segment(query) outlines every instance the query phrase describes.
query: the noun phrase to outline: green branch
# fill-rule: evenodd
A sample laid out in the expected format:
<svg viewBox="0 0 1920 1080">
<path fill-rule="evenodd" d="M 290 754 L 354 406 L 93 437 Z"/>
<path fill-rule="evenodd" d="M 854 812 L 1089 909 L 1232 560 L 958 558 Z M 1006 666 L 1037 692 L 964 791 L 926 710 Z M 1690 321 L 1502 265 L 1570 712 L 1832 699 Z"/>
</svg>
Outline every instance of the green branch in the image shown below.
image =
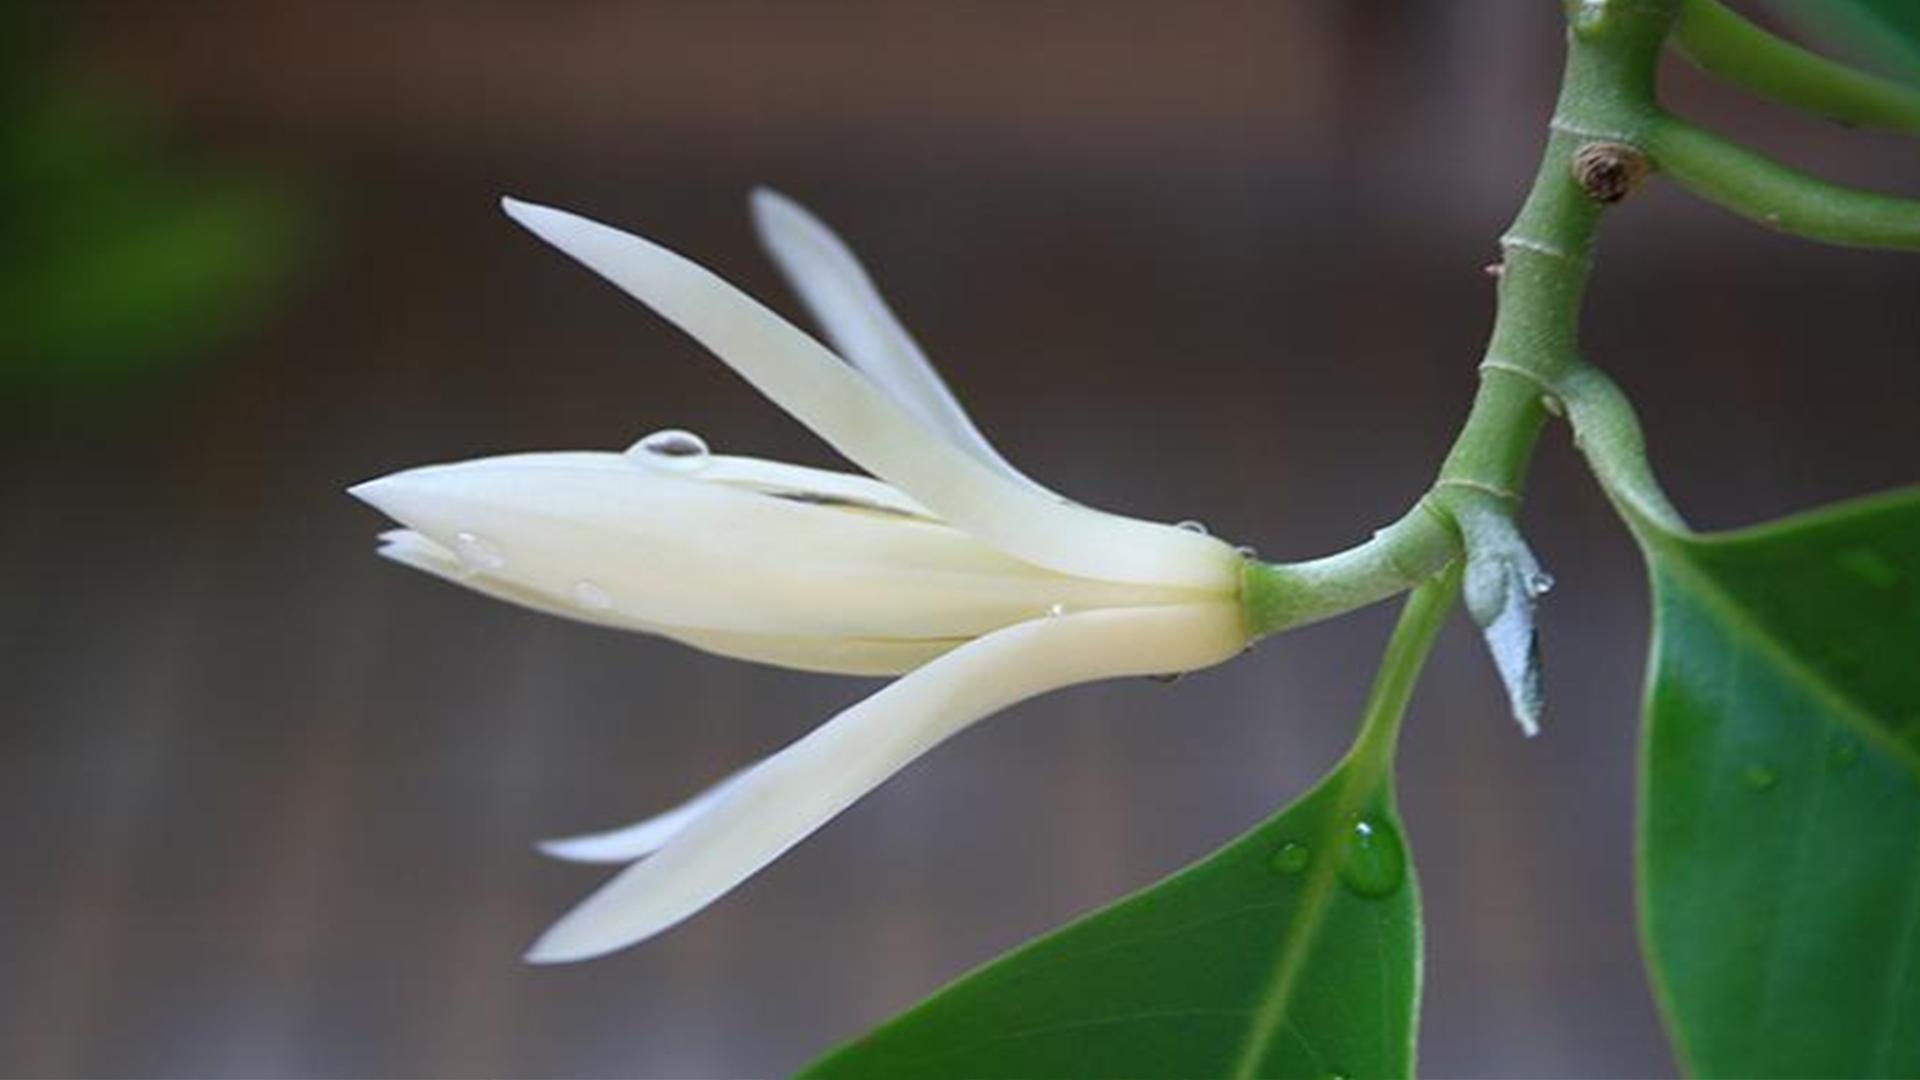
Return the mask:
<svg viewBox="0 0 1920 1080">
<path fill-rule="evenodd" d="M 1411 512 L 1355 549 L 1308 562 L 1277 564 L 1248 560 L 1243 575 L 1242 600 L 1250 633 L 1257 637 L 1342 613 L 1399 593 L 1431 577 L 1465 552 L 1470 560 L 1486 554 L 1463 544 L 1462 516 L 1513 515 L 1558 380 L 1578 367 L 1578 323 L 1598 223 L 1606 206 L 1626 194 L 1644 163 L 1635 147 L 1661 116 L 1654 96 L 1655 72 L 1680 0 L 1585 0 L 1569 6 L 1571 33 L 1560 95 L 1539 169 L 1516 220 L 1500 239 L 1503 258 L 1498 268 L 1498 310 L 1471 410 L 1431 489 Z"/>
<path fill-rule="evenodd" d="M 1777 37 L 1714 0 L 1685 0 L 1672 40 L 1684 56 L 1699 67 L 1763 97 L 1842 122 L 1920 134 L 1920 90 L 1861 71 L 1817 55 Z"/>
<path fill-rule="evenodd" d="M 1920 251 L 1920 201 L 1849 188 L 1803 174 L 1744 147 L 1669 116 L 1662 116 L 1645 130 L 1645 147 L 1659 169 L 1678 183 L 1711 202 L 1773 229 L 1839 245 Z"/>
</svg>

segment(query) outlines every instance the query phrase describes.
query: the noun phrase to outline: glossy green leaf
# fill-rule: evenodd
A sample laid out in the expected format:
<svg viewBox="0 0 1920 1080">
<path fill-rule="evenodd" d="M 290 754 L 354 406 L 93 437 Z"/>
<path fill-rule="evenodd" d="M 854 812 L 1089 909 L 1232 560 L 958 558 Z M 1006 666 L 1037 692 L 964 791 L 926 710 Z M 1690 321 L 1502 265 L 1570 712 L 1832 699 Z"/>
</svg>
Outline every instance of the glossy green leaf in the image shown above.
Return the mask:
<svg viewBox="0 0 1920 1080">
<path fill-rule="evenodd" d="M 1417 591 L 1394 637 L 1368 707 L 1368 722 L 1353 752 L 1305 797 L 1228 846 L 1160 884 L 1027 945 L 958 981 L 895 1020 L 818 1061 L 802 1075 L 817 1079 L 855 1077 L 1386 1077 L 1412 1075 L 1421 947 L 1417 889 L 1393 804 L 1389 761 L 1398 719 L 1428 646 L 1457 590 L 1457 573 Z"/>
<path fill-rule="evenodd" d="M 1657 628 L 1648 700 L 1641 830 L 1642 916 L 1650 967 L 1681 1056 L 1694 1071 L 1709 1076 L 1920 1076 L 1920 491 L 1837 506 L 1753 530 L 1712 536 L 1680 535 L 1641 525 L 1654 583 Z"/>
<path fill-rule="evenodd" d="M 1895 74 L 1907 76 L 1909 82 L 1920 78 L 1920 4 L 1912 0 L 1772 0 L 1773 7 L 1818 35 L 1834 39 L 1843 46 Z"/>
</svg>

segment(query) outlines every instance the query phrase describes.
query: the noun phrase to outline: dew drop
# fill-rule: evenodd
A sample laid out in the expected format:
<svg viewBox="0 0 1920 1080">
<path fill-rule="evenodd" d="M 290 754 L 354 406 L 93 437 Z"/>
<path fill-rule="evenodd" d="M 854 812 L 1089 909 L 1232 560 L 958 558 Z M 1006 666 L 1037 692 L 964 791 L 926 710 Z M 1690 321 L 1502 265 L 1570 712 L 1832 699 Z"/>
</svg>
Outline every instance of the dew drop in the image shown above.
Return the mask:
<svg viewBox="0 0 1920 1080">
<path fill-rule="evenodd" d="M 1849 768 L 1859 760 L 1861 750 L 1858 742 L 1846 735 L 1836 735 L 1829 749 L 1828 763 L 1831 768 L 1838 770 Z"/>
<path fill-rule="evenodd" d="M 692 472 L 703 468 L 709 460 L 710 452 L 707 443 L 697 434 L 681 429 L 664 429 L 647 435 L 632 445 L 626 452 L 627 456 L 653 467 L 678 472 Z"/>
<path fill-rule="evenodd" d="M 1257 548 L 1251 545 L 1238 545 L 1233 549 L 1237 555 L 1244 559 L 1256 559 L 1259 555 Z"/>
<path fill-rule="evenodd" d="M 1355 816 L 1351 822 L 1338 852 L 1337 870 L 1340 878 L 1349 890 L 1362 897 L 1381 898 L 1392 895 L 1402 884 L 1405 874 L 1405 853 L 1397 831 L 1393 825 L 1383 819 L 1367 816 Z"/>
<path fill-rule="evenodd" d="M 1159 684 L 1170 685 L 1181 681 L 1187 673 L 1182 671 L 1175 671 L 1144 676 L 1149 680 Z"/>
<path fill-rule="evenodd" d="M 612 610 L 613 604 L 611 596 L 603 587 L 590 580 L 582 580 L 575 583 L 572 588 L 573 594 L 580 606 L 591 611 L 602 612 Z"/>
<path fill-rule="evenodd" d="M 1067 607 L 1062 603 L 1052 603 L 1046 610 L 1047 617 L 1053 618 L 1062 616 L 1067 613 Z"/>
<path fill-rule="evenodd" d="M 1547 594 L 1557 583 L 1552 575 L 1543 571 L 1536 570 L 1526 575 L 1525 586 L 1528 595 L 1536 598 Z"/>
<path fill-rule="evenodd" d="M 1764 792 L 1776 787 L 1780 780 L 1780 773 L 1769 765 L 1756 762 L 1747 766 L 1742 770 L 1741 777 L 1743 784 L 1750 790 L 1757 792 Z"/>
<path fill-rule="evenodd" d="M 461 531 L 454 536 L 454 548 L 456 557 L 467 570 L 475 572 L 500 570 L 506 566 L 505 555 L 497 544 L 473 532 Z"/>
<path fill-rule="evenodd" d="M 1181 530 L 1201 535 L 1210 535 L 1210 531 L 1205 524 L 1197 520 L 1188 519 L 1178 522 L 1175 527 Z"/>
<path fill-rule="evenodd" d="M 1572 19 L 1574 32 L 1585 39 L 1596 36 L 1606 28 L 1608 11 L 1605 0 L 1582 0 Z"/>
<path fill-rule="evenodd" d="M 1270 865 L 1275 871 L 1288 875 L 1297 874 L 1304 870 L 1310 861 L 1311 853 L 1308 846 L 1297 842 L 1288 842 L 1281 846 L 1270 859 Z"/>
</svg>

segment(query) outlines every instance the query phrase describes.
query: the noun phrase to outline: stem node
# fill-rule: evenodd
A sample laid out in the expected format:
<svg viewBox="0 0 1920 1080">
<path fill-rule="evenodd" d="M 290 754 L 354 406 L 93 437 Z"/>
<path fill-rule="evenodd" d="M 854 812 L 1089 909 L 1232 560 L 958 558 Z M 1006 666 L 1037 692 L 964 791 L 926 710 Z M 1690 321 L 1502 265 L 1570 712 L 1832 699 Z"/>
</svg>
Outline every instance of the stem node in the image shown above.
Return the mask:
<svg viewBox="0 0 1920 1080">
<path fill-rule="evenodd" d="M 1601 204 L 1610 205 L 1620 202 L 1638 188 L 1652 169 L 1646 154 L 1637 147 L 1622 142 L 1596 141 L 1581 145 L 1573 155 L 1571 167 L 1574 178 L 1588 196 Z"/>
</svg>

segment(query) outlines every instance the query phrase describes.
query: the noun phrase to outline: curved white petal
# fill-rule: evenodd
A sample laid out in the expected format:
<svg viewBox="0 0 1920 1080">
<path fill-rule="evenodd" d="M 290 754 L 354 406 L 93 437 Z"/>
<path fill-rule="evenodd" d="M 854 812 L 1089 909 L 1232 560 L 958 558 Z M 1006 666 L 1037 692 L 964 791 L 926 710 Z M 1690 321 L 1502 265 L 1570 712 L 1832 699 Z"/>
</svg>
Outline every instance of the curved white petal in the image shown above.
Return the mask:
<svg viewBox="0 0 1920 1080">
<path fill-rule="evenodd" d="M 627 826 L 608 831 L 540 842 L 537 846 L 541 852 L 557 859 L 586 863 L 627 863 L 647 856 L 658 850 L 741 781 L 755 766 L 750 766 L 729 775 L 680 805 L 662 813 Z"/>
<path fill-rule="evenodd" d="M 849 247 L 823 222 L 791 198 L 762 187 L 752 192 L 751 207 L 761 241 L 825 332 L 835 351 L 859 368 L 914 417 L 981 462 L 1013 480 L 1052 495 L 1008 462 L 979 430 L 913 338 L 897 318 Z"/>
<path fill-rule="evenodd" d="M 474 574 L 447 548 L 412 530 L 392 530 L 381 535 L 380 555 L 491 597 L 535 611 L 612 628 L 647 633 L 673 640 L 715 655 L 803 671 L 858 676 L 896 675 L 909 671 L 969 640 L 965 637 L 901 639 L 775 635 L 697 629 L 648 622 L 585 603 L 577 590 L 570 596 L 550 596 L 493 576 Z"/>
<path fill-rule="evenodd" d="M 860 466 L 904 491 L 987 544 L 1025 560 L 1069 575 L 1227 592 L 1236 586 L 1239 560 L 1230 547 L 1208 536 L 1068 504 L 1007 478 L 922 427 L 908 412 L 814 339 L 702 267 L 655 244 L 573 214 L 507 199 L 502 206 L 516 221 L 643 302 L 695 338 L 775 402 Z"/>
<path fill-rule="evenodd" d="M 767 495 L 737 484 L 707 482 L 616 454 L 576 452 L 514 455 L 412 469 L 354 487 L 351 492 L 463 558 L 475 581 L 497 579 L 549 598 L 588 594 L 607 620 L 633 624 L 781 636 L 927 639 L 968 637 L 1046 613 L 1056 606 L 1071 610 L 1180 601 L 1193 595 L 1179 590 L 1066 577 L 1012 558 L 945 524 L 903 514 Z"/>
<path fill-rule="evenodd" d="M 1048 690 L 1103 678 L 1199 668 L 1237 655 L 1246 641 L 1237 604 L 1225 601 L 1169 607 L 1097 611 L 1015 625 L 958 648 L 853 706 L 756 767 L 652 856 L 626 869 L 548 930 L 527 955 L 532 962 L 558 962 L 588 958 L 639 942 L 678 923 L 723 895 L 923 753 L 980 718 Z"/>
</svg>

